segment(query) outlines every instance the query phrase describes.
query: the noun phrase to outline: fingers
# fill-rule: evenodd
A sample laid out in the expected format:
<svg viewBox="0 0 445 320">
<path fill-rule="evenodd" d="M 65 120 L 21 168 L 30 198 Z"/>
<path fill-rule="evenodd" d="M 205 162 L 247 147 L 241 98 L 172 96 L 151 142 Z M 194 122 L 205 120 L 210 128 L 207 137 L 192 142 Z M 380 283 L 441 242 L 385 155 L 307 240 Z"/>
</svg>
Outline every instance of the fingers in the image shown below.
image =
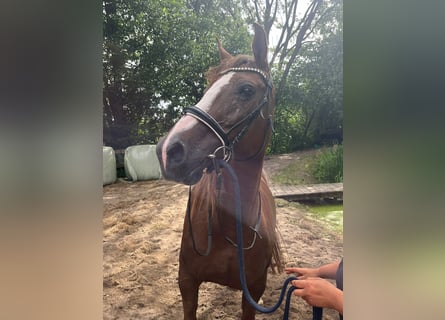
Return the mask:
<svg viewBox="0 0 445 320">
<path fill-rule="evenodd" d="M 306 295 L 306 293 L 304 289 L 306 284 L 306 280 L 293 280 L 291 283 L 296 289 L 293 290 L 293 295 L 300 297 L 304 299 L 305 299 Z"/>
<path fill-rule="evenodd" d="M 294 268 L 290 267 L 292 268 L 285 268 L 285 272 L 288 274 L 294 273 L 298 275 L 304 274 L 303 273 L 303 268 Z"/>
<path fill-rule="evenodd" d="M 330 282 L 318 277 L 309 277 L 311 278 L 304 279 L 292 280 L 291 283 L 295 288 L 292 293 L 296 296 L 300 297 L 306 301 L 309 305 L 313 306 L 334 308 L 339 311 L 343 312 L 342 311 L 343 298 L 342 291 L 337 288 Z"/>
<path fill-rule="evenodd" d="M 288 274 L 292 273 L 296 273 L 297 268 L 285 268 L 284 271 Z"/>
<path fill-rule="evenodd" d="M 321 287 L 322 288 L 327 286 L 331 286 L 333 285 L 321 278 L 315 277 L 301 277 L 297 280 L 293 280 L 292 279 L 291 284 L 298 289 L 294 290 L 297 291 L 300 289 L 306 289 L 310 291 L 312 291 Z"/>
<path fill-rule="evenodd" d="M 300 297 L 306 301 L 309 305 L 314 306 L 324 306 L 325 302 L 324 301 L 324 295 L 322 291 L 321 295 L 316 288 L 319 282 L 318 280 L 324 280 L 320 278 L 309 278 L 304 280 L 293 280 L 291 283 L 296 289 L 293 290 L 293 295 Z"/>
<path fill-rule="evenodd" d="M 298 268 L 293 267 L 289 268 L 285 268 L 285 272 L 288 274 L 293 273 L 297 276 L 299 277 L 302 276 L 307 277 L 311 277 L 318 276 L 317 269 L 305 268 Z"/>
<path fill-rule="evenodd" d="M 296 287 L 298 289 L 304 289 L 307 282 L 305 281 L 307 280 L 298 279 L 300 280 L 295 280 L 291 281 L 292 285 Z"/>
</svg>

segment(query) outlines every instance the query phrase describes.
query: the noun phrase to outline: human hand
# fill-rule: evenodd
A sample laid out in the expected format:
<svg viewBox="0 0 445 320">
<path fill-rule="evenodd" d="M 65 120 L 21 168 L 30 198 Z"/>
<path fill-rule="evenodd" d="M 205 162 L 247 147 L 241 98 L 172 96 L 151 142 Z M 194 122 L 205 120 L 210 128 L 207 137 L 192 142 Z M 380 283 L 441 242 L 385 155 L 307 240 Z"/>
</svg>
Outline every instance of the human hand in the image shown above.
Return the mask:
<svg viewBox="0 0 445 320">
<path fill-rule="evenodd" d="M 319 277 L 319 270 L 315 268 L 296 268 L 290 267 L 292 268 L 285 268 L 284 272 L 285 271 L 288 274 L 294 273 L 295 275 L 301 279 L 304 279 L 308 277 Z"/>
<path fill-rule="evenodd" d="M 293 294 L 302 298 L 310 305 L 312 306 L 332 308 L 343 314 L 343 292 L 328 281 L 324 279 L 316 277 L 310 277 L 310 278 L 295 280 L 292 281 L 292 285 L 298 288 L 293 291 Z"/>
</svg>

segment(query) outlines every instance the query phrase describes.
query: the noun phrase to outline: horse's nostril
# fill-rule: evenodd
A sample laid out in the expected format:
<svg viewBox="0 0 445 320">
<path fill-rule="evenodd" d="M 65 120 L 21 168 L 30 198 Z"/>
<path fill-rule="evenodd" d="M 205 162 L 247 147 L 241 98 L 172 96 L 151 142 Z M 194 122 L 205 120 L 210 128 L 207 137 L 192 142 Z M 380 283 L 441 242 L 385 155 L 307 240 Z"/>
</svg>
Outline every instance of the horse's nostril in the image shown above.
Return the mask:
<svg viewBox="0 0 445 320">
<path fill-rule="evenodd" d="M 170 164 L 174 165 L 178 165 L 182 163 L 184 161 L 185 157 L 185 151 L 184 147 L 182 143 L 177 141 L 172 144 L 168 147 L 167 154 L 168 160 Z"/>
</svg>

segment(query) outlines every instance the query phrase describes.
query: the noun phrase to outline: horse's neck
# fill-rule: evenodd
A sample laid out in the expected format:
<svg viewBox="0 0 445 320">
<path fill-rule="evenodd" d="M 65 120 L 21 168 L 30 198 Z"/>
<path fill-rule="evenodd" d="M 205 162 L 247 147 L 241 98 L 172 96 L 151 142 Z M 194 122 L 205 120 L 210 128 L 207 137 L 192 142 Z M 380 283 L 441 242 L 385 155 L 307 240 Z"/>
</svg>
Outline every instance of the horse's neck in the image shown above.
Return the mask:
<svg viewBox="0 0 445 320">
<path fill-rule="evenodd" d="M 225 215 L 231 216 L 230 221 L 234 221 L 233 219 L 236 208 L 237 202 L 234 186 L 234 180 L 227 170 L 222 170 L 222 183 L 218 189 L 219 185 L 215 170 L 210 174 L 204 176 L 198 184 L 193 189 L 192 195 L 194 205 L 192 211 L 202 211 L 207 212 L 209 208 L 213 208 L 216 204 L 218 214 L 221 218 Z M 256 221 L 260 204 L 259 201 L 259 189 L 262 173 L 263 157 L 250 161 L 234 161 L 230 163 L 237 177 L 239 185 L 242 215 L 246 223 L 252 224 L 252 221 Z"/>
<path fill-rule="evenodd" d="M 254 161 L 235 161 L 231 164 L 237 176 L 240 189 L 241 204 L 243 216 L 247 215 L 250 210 L 255 217 L 258 209 L 258 195 L 260 182 L 262 173 L 263 159 L 261 158 Z M 229 205 L 231 204 L 235 205 L 236 201 L 236 197 L 233 185 L 233 178 L 226 172 L 224 172 L 223 189 L 225 196 L 224 202 Z"/>
<path fill-rule="evenodd" d="M 243 162 L 241 161 L 237 162 L 235 161 L 232 166 L 234 170 L 237 175 L 239 182 L 242 187 L 241 194 L 245 196 L 249 195 L 256 196 L 258 192 L 259 184 L 262 174 L 263 160 L 249 161 Z"/>
</svg>

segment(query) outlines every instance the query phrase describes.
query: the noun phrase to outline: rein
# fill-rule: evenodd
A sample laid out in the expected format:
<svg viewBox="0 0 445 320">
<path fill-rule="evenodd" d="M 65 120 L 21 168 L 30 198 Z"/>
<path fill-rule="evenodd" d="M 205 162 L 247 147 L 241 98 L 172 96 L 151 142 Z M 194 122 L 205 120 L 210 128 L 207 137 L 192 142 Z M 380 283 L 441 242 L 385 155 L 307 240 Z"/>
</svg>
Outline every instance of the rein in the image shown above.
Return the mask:
<svg viewBox="0 0 445 320">
<path fill-rule="evenodd" d="M 238 262 L 240 275 L 240 279 L 243 295 L 252 307 L 253 307 L 258 311 L 262 313 L 271 313 L 277 310 L 284 298 L 285 292 L 289 283 L 293 280 L 297 280 L 299 278 L 292 276 L 287 278 L 283 284 L 279 299 L 275 305 L 269 308 L 259 305 L 252 297 L 248 289 L 245 271 L 243 247 L 242 221 L 241 212 L 241 203 L 239 182 L 235 172 L 231 166 L 223 160 L 219 159 L 218 163 L 228 171 L 232 178 L 235 194 L 236 232 L 237 240 Z M 287 291 L 285 307 L 283 316 L 283 320 L 287 320 L 289 315 L 290 303 L 291 295 L 294 290 L 298 288 L 291 286 Z M 318 307 L 313 307 L 313 320 L 322 320 L 322 308 Z"/>
</svg>

